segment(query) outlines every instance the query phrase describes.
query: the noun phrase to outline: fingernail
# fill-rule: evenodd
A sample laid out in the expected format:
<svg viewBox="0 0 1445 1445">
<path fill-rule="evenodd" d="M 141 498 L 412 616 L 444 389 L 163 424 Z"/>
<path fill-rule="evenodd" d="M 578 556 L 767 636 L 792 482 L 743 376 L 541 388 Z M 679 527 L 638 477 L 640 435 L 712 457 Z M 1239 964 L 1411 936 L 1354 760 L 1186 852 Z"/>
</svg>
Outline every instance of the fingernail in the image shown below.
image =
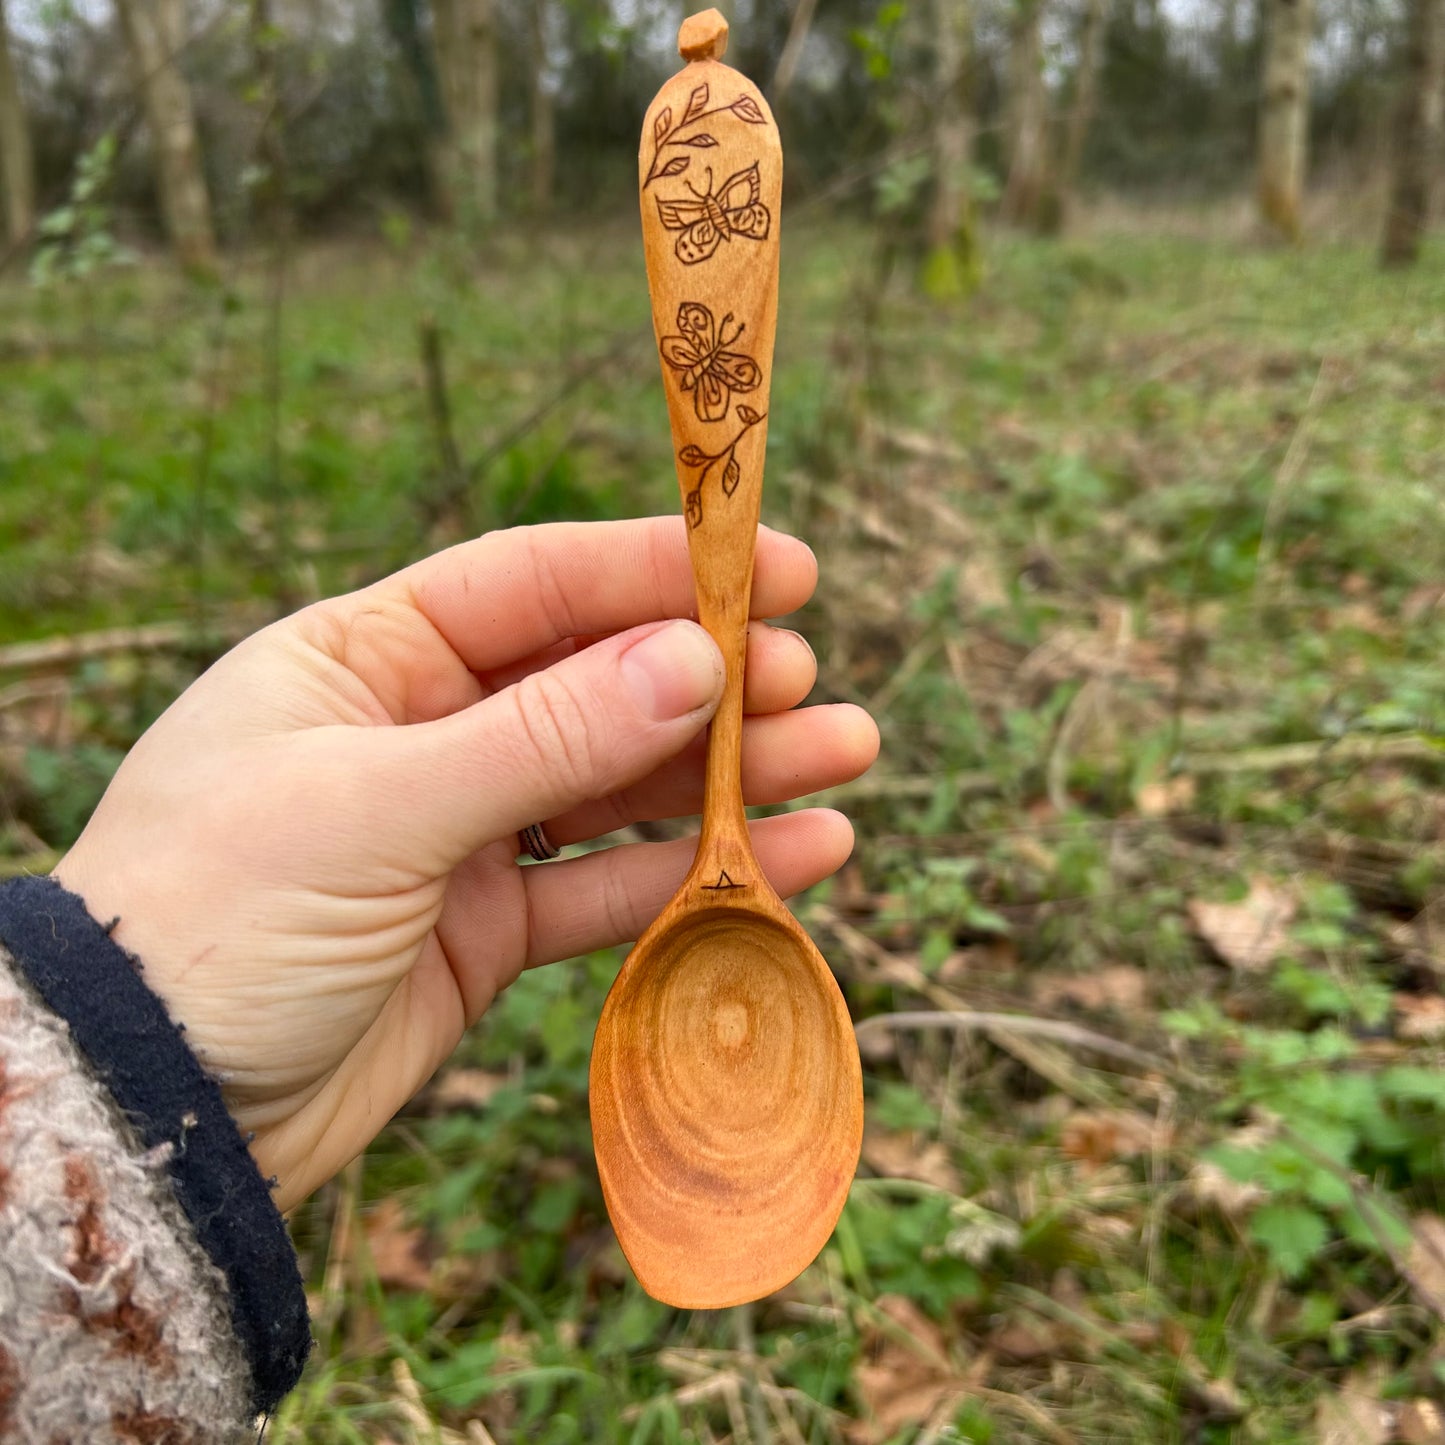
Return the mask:
<svg viewBox="0 0 1445 1445">
<path fill-rule="evenodd" d="M 685 621 L 675 621 L 641 639 L 624 653 L 619 667 L 626 687 L 643 712 L 658 722 L 681 717 L 715 703 L 722 691 L 724 677 L 720 654 L 708 634 L 699 625 Z"/>
</svg>

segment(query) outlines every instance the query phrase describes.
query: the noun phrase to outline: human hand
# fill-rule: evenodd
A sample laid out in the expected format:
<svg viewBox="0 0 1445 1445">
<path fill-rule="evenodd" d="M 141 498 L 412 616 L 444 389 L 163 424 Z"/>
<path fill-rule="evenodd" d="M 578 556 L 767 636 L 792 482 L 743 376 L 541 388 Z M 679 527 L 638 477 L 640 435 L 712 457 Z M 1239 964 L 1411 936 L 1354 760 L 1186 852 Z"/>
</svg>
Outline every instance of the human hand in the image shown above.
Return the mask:
<svg viewBox="0 0 1445 1445">
<path fill-rule="evenodd" d="M 308 607 L 244 641 L 191 686 L 135 745 L 57 876 L 132 951 L 224 1095 L 282 1209 L 290 1208 L 357 1154 L 454 1049 L 465 1030 L 524 968 L 634 939 L 683 881 L 693 843 L 626 844 L 538 867 L 518 867 L 517 830 L 541 819 L 558 845 L 594 838 L 634 820 L 686 815 L 701 807 L 704 726 L 722 694 L 722 658 L 690 617 L 695 606 L 682 519 L 659 518 L 617 523 L 557 525 L 495 533 L 446 551 L 360 591 Z M 874 760 L 879 736 L 867 714 L 848 704 L 793 710 L 811 689 L 817 665 L 800 637 L 752 623 L 745 689 L 744 788 L 750 803 L 778 802 L 856 777 Z M 752 830 L 760 864 L 783 897 L 826 877 L 848 857 L 853 831 L 837 812 L 815 809 L 761 821 Z M 760 531 L 751 612 L 759 619 L 793 612 L 813 593 L 817 563 L 802 542 Z"/>
</svg>

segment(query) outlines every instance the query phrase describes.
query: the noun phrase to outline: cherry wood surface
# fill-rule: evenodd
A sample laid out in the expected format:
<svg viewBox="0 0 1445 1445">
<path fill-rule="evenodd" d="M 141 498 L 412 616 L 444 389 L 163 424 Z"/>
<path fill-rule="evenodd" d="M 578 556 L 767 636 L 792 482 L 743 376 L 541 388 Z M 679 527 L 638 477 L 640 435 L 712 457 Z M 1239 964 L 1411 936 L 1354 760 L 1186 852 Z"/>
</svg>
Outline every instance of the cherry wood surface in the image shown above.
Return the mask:
<svg viewBox="0 0 1445 1445">
<path fill-rule="evenodd" d="M 726 692 L 709 732 L 704 810 L 697 856 L 680 891 L 631 951 L 605 1003 L 591 1054 L 590 1094 L 594 1144 L 606 1203 L 624 1252 L 647 1292 L 678 1307 L 715 1308 L 755 1299 L 788 1283 L 814 1259 L 835 1226 L 856 1167 L 862 1132 L 861 1070 L 853 1031 L 840 991 L 818 950 L 763 877 L 750 846 L 739 780 L 747 620 L 761 495 L 776 318 L 782 159 L 776 124 L 756 86 L 723 63 L 727 22 L 712 9 L 685 21 L 678 39 L 685 67 L 663 86 L 646 115 L 638 161 L 643 234 L 657 340 L 701 620 L 724 653 Z"/>
</svg>

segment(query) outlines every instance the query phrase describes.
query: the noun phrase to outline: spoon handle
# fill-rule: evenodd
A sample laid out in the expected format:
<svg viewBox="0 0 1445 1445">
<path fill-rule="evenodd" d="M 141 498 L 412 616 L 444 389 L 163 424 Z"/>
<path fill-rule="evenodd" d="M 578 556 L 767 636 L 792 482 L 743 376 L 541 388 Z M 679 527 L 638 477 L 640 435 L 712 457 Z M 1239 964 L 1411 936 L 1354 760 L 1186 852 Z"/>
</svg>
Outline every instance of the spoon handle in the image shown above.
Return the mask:
<svg viewBox="0 0 1445 1445">
<path fill-rule="evenodd" d="M 748 839 L 740 776 L 746 634 L 762 485 L 777 304 L 782 155 L 775 122 L 756 85 L 720 61 L 727 45 L 728 23 L 717 10 L 708 10 L 687 19 L 679 32 L 679 52 L 688 63 L 662 87 L 646 114 L 639 155 L 639 184 L 646 265 L 701 624 L 711 633 L 726 661 L 726 688 L 709 732 L 702 832 L 691 877 L 711 900 L 724 903 L 733 889 L 763 883 Z"/>
</svg>

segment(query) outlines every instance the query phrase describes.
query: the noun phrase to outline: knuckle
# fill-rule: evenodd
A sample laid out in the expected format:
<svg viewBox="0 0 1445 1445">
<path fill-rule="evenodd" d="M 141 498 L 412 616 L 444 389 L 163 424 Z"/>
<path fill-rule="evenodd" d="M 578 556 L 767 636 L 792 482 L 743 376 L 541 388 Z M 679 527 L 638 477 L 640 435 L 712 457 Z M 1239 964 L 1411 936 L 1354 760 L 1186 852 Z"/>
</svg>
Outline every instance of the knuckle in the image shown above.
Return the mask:
<svg viewBox="0 0 1445 1445">
<path fill-rule="evenodd" d="M 638 820 L 637 812 L 628 794 L 624 791 L 610 793 L 598 800 L 607 820 L 606 831 L 613 831 L 629 826 Z"/>
<path fill-rule="evenodd" d="M 577 621 L 570 593 L 564 579 L 560 574 L 553 551 L 545 543 L 545 528 L 530 528 L 525 532 L 524 547 L 531 576 L 535 604 L 553 634 L 560 638 L 573 635 L 577 630 Z"/>
<path fill-rule="evenodd" d="M 551 673 L 539 673 L 525 680 L 516 690 L 516 702 L 522 734 L 551 779 L 568 794 L 587 793 L 593 785 L 600 760 L 585 702 L 565 680 Z"/>
<path fill-rule="evenodd" d="M 315 651 L 330 661 L 344 664 L 349 649 L 351 630 L 350 620 L 334 598 L 309 605 L 295 614 L 292 620 L 296 634 Z"/>
<path fill-rule="evenodd" d="M 637 912 L 628 886 L 625 870 L 617 866 L 611 866 L 604 877 L 600 900 L 602 915 L 608 936 L 618 942 L 634 941 L 638 931 Z"/>
</svg>

